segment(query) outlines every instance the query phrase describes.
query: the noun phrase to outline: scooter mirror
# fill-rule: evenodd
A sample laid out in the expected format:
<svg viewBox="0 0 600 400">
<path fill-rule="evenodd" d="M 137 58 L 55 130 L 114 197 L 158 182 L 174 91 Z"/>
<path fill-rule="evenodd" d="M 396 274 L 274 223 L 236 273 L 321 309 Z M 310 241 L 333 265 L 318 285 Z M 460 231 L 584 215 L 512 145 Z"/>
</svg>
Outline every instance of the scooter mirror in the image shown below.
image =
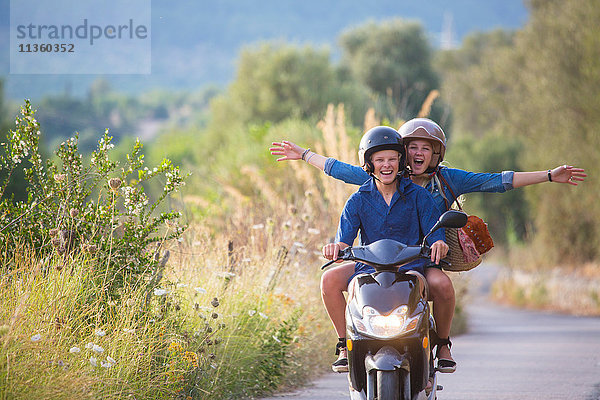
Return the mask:
<svg viewBox="0 0 600 400">
<path fill-rule="evenodd" d="M 447 228 L 460 228 L 466 225 L 468 217 L 465 213 L 460 211 L 454 210 L 449 210 L 444 213 L 439 219 L 436 225 L 440 224 L 440 227 Z"/>
<path fill-rule="evenodd" d="M 435 224 L 427 235 L 423 238 L 422 245 L 426 243 L 427 238 L 434 232 L 440 228 L 460 228 L 466 225 L 467 221 L 467 216 L 464 212 L 455 210 L 448 210 L 440 216 L 439 220 Z"/>
</svg>

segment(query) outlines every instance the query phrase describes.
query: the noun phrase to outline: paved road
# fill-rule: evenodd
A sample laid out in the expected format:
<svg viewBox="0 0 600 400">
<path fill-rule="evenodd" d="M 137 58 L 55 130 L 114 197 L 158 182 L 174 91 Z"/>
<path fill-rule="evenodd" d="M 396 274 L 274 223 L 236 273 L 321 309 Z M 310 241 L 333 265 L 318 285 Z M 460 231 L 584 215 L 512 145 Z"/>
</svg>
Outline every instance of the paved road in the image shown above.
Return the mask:
<svg viewBox="0 0 600 400">
<path fill-rule="evenodd" d="M 455 374 L 439 374 L 439 383 L 445 387 L 438 395 L 439 400 L 503 400 L 507 399 L 530 400 L 600 400 L 600 318 L 587 318 L 518 310 L 499 306 L 486 301 L 484 297 L 480 297 L 468 309 L 470 325 L 469 333 L 453 338 L 453 355 L 459 365 Z M 314 382 L 312 386 L 300 391 L 279 395 L 265 400 L 286 399 L 337 400 L 348 399 L 346 374 L 340 375 L 331 373 Z M 486 274 L 483 266 L 479 266 L 479 274 Z M 481 289 L 484 293 L 488 285 L 484 283 Z"/>
</svg>

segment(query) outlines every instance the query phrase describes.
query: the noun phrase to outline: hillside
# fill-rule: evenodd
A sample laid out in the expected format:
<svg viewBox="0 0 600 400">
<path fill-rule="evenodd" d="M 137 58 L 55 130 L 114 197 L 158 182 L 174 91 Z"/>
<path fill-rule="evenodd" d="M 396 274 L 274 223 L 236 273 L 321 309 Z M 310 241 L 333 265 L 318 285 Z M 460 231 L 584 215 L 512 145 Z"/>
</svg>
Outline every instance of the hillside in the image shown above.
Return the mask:
<svg viewBox="0 0 600 400">
<path fill-rule="evenodd" d="M 446 32 L 445 39 L 457 44 L 469 32 L 487 30 L 499 27 L 513 29 L 523 26 L 527 18 L 527 11 L 521 0 L 491 0 L 487 1 L 459 0 L 450 3 L 440 0 L 429 1 L 427 6 L 407 0 L 379 0 L 367 3 L 356 0 L 303 1 L 287 0 L 240 1 L 226 0 L 215 2 L 168 2 L 164 0 L 154 0 L 152 4 L 152 75 L 114 75 L 107 77 L 114 86 L 131 93 L 139 93 L 154 88 L 178 89 L 200 87 L 213 83 L 222 85 L 231 80 L 235 70 L 235 61 L 242 46 L 263 40 L 283 40 L 295 43 L 329 47 L 336 57 L 336 40 L 341 32 L 369 20 L 379 20 L 397 17 L 420 20 L 429 33 L 432 45 L 438 47 L 442 40 L 442 30 Z M 0 76 L 5 78 L 6 97 L 19 101 L 26 97 L 37 98 L 47 93 L 69 92 L 76 95 L 83 95 L 97 75 L 9 75 L 9 11 L 10 0 L 0 0 Z M 56 7 L 67 9 L 69 2 L 65 0 L 56 0 Z"/>
</svg>

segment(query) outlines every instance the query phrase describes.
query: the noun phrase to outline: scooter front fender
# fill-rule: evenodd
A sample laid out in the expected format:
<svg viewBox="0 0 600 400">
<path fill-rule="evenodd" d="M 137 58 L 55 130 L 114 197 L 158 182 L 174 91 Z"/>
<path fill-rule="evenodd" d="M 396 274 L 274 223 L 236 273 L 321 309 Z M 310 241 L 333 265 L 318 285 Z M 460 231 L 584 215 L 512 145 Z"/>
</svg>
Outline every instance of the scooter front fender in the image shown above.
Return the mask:
<svg viewBox="0 0 600 400">
<path fill-rule="evenodd" d="M 399 352 L 394 348 L 390 346 L 384 346 L 374 355 L 369 353 L 365 355 L 365 368 L 368 376 L 371 371 L 393 371 L 399 369 L 403 369 L 409 372 L 410 366 L 409 360 L 406 355 Z"/>
<path fill-rule="evenodd" d="M 410 383 L 410 363 L 407 355 L 401 353 L 391 346 L 384 346 L 374 355 L 368 353 L 365 357 L 365 366 L 367 375 L 366 400 L 374 400 L 375 396 L 375 379 L 379 371 L 386 371 L 398 374 L 399 383 L 403 389 L 404 398 L 410 398 L 411 394 Z"/>
</svg>

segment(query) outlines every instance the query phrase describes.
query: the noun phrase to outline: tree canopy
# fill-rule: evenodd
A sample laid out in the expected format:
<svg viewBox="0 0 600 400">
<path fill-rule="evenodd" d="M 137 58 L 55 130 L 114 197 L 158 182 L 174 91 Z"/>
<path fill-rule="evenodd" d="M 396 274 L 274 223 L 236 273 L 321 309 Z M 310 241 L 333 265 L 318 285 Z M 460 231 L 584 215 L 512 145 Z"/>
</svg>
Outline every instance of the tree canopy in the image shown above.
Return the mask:
<svg viewBox="0 0 600 400">
<path fill-rule="evenodd" d="M 428 94 L 439 87 L 439 78 L 432 66 L 432 50 L 421 24 L 400 19 L 395 19 L 381 23 L 371 22 L 346 32 L 341 36 L 340 41 L 343 52 L 343 65 L 347 66 L 357 80 L 369 87 L 376 98 L 381 112 L 391 120 L 408 119 L 416 116 Z"/>
</svg>

